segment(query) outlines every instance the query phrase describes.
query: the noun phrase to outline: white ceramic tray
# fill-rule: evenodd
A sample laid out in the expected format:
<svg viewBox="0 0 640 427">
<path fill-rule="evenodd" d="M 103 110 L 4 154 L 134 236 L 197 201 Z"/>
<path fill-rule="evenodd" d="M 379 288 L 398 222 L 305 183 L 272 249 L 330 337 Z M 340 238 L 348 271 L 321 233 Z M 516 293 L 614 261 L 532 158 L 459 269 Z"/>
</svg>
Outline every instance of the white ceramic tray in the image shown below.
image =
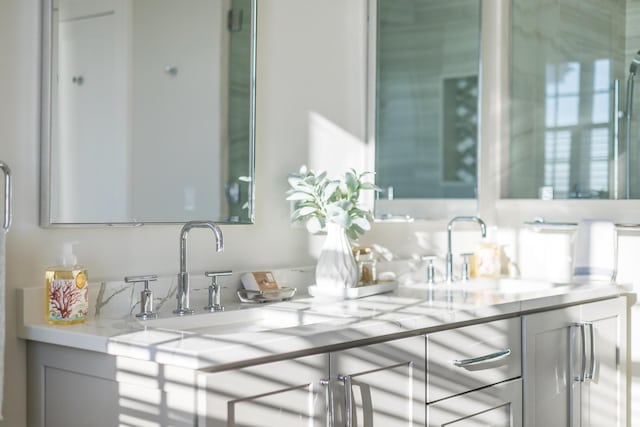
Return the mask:
<svg viewBox="0 0 640 427">
<path fill-rule="evenodd" d="M 283 288 L 264 290 L 256 290 L 238 289 L 237 294 L 241 302 L 248 303 L 259 303 L 281 301 L 286 301 L 292 299 L 298 289 L 296 288 L 283 287 Z"/>
<path fill-rule="evenodd" d="M 355 299 L 392 291 L 398 287 L 398 282 L 394 281 L 390 282 L 384 282 L 373 285 L 371 285 L 349 288 L 323 288 L 313 285 L 308 287 L 308 292 L 311 296 L 320 297 L 329 297 L 343 299 Z"/>
</svg>

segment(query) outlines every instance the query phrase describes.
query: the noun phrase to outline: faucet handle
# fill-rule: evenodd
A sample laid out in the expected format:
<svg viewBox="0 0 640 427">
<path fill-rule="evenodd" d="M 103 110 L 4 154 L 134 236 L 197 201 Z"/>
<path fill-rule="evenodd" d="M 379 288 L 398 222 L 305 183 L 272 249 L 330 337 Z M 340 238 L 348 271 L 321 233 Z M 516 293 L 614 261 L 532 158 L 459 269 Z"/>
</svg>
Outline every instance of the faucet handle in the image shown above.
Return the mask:
<svg viewBox="0 0 640 427">
<path fill-rule="evenodd" d="M 434 260 L 438 258 L 437 257 L 436 255 L 422 255 L 421 259 L 428 262 L 427 267 L 427 272 L 426 276 L 427 280 L 427 284 L 432 285 L 435 283 L 435 271 Z"/>
<path fill-rule="evenodd" d="M 461 254 L 460 254 L 463 260 L 462 262 L 461 271 L 461 280 L 464 281 L 468 281 L 470 278 L 470 269 L 469 258 L 475 254 L 471 253 L 463 253 Z"/>
<path fill-rule="evenodd" d="M 144 283 L 144 288 L 141 292 L 140 297 L 140 312 L 136 314 L 136 317 L 144 320 L 157 318 L 157 312 L 154 311 L 153 302 L 153 294 L 149 287 L 149 282 L 157 280 L 157 275 L 143 275 L 141 276 L 125 276 L 124 279 L 125 283 Z"/>
<path fill-rule="evenodd" d="M 148 282 L 157 280 L 157 275 L 142 275 L 138 276 L 125 276 L 123 280 L 127 283 L 136 283 L 145 282 L 148 286 Z"/>
<path fill-rule="evenodd" d="M 204 309 L 211 312 L 222 311 L 225 309 L 221 304 L 221 292 L 222 287 L 217 283 L 217 277 L 228 276 L 232 274 L 232 271 L 209 271 L 205 272 L 205 276 L 211 278 L 212 282 L 208 289 L 208 305 Z"/>
<path fill-rule="evenodd" d="M 212 279 L 213 284 L 216 284 L 216 279 L 217 277 L 228 276 L 232 274 L 232 271 L 208 271 L 203 274 L 207 277 L 213 278 Z"/>
</svg>

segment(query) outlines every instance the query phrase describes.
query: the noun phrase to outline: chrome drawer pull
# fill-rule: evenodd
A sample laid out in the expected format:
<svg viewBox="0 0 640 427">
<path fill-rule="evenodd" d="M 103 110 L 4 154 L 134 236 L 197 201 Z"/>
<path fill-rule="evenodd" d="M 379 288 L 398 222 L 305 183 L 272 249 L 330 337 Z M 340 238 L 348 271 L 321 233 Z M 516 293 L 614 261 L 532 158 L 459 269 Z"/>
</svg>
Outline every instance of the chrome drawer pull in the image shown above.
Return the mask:
<svg viewBox="0 0 640 427">
<path fill-rule="evenodd" d="M 467 359 L 458 360 L 454 360 L 453 363 L 455 366 L 462 367 L 466 367 L 489 362 L 498 361 L 507 358 L 511 353 L 511 349 L 504 349 L 497 352 L 486 355 L 481 356 Z"/>
</svg>

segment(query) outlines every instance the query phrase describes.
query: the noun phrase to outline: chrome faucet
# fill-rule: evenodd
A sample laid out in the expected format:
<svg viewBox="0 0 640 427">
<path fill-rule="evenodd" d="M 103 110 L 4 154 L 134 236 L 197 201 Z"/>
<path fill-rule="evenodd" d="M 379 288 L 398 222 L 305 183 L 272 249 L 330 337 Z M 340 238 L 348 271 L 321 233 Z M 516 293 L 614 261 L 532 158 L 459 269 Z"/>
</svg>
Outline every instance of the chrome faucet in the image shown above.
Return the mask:
<svg viewBox="0 0 640 427">
<path fill-rule="evenodd" d="M 472 216 L 457 216 L 450 220 L 447 227 L 447 244 L 446 267 L 445 280 L 449 283 L 453 282 L 453 265 L 452 242 L 452 230 L 454 222 L 477 222 L 480 226 L 482 237 L 486 237 L 486 225 L 483 220 L 478 217 Z"/>
<path fill-rule="evenodd" d="M 190 292 L 189 275 L 187 271 L 187 235 L 190 230 L 194 228 L 208 228 L 213 232 L 216 239 L 216 251 L 220 252 L 224 250 L 223 235 L 221 229 L 214 223 L 210 221 L 188 221 L 182 228 L 180 234 L 180 270 L 178 274 L 177 301 L 177 309 L 172 312 L 181 316 L 187 314 L 193 314 L 194 310 L 190 308 L 189 296 Z"/>
</svg>

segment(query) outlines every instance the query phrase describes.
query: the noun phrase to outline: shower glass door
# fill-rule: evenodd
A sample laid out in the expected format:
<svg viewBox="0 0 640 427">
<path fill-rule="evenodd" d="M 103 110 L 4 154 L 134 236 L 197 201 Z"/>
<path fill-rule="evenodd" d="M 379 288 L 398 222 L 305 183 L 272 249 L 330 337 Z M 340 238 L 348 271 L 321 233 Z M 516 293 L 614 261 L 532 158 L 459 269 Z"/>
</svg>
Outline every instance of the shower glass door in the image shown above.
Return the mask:
<svg viewBox="0 0 640 427">
<path fill-rule="evenodd" d="M 507 169 L 501 190 L 503 198 L 584 199 L 611 199 L 640 198 L 640 108 L 627 108 L 627 100 L 637 106 L 632 96 L 635 56 L 640 47 L 640 26 L 631 19 L 640 16 L 640 0 L 512 0 L 510 82 L 510 140 L 504 165 Z"/>
</svg>

